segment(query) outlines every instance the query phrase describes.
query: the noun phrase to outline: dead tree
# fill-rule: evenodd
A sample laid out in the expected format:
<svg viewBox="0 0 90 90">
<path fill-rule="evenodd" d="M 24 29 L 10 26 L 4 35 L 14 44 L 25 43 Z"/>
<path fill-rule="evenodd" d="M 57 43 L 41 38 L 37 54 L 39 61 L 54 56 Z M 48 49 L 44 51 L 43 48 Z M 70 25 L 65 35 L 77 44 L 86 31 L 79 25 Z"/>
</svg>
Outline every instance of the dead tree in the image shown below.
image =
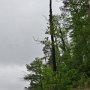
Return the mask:
<svg viewBox="0 0 90 90">
<path fill-rule="evenodd" d="M 55 55 L 56 57 L 55 49 L 55 45 L 54 36 L 54 32 L 53 21 L 52 8 L 52 0 L 50 0 L 50 6 L 49 4 L 50 8 L 49 14 L 50 12 L 49 19 L 50 29 L 51 41 L 51 48 L 52 46 L 51 51 L 52 63 L 53 67 L 53 71 L 56 72 L 56 59 Z"/>
</svg>

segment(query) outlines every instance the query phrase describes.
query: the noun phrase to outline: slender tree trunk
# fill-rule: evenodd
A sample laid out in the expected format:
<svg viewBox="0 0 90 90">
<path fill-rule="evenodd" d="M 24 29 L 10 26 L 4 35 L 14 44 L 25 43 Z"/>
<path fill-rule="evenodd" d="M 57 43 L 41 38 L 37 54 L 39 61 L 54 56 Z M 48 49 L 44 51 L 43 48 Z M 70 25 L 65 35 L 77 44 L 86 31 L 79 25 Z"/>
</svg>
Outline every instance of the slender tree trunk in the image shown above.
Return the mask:
<svg viewBox="0 0 90 90">
<path fill-rule="evenodd" d="M 52 51 L 51 49 L 52 57 L 53 70 L 54 71 L 56 72 L 56 60 L 55 55 L 56 57 L 55 52 L 55 47 L 54 34 L 53 22 L 52 9 L 52 0 L 50 0 L 50 6 L 49 4 L 50 8 L 50 12 L 49 10 L 50 14 L 49 17 L 50 29 L 51 39 Z"/>
</svg>

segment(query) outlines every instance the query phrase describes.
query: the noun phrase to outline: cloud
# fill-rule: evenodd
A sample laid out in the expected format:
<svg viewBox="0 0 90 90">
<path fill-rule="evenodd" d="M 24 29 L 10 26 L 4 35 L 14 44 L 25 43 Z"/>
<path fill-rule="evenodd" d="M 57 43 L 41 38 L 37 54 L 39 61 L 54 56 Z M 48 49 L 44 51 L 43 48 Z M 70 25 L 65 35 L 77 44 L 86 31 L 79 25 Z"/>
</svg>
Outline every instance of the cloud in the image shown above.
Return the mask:
<svg viewBox="0 0 90 90">
<path fill-rule="evenodd" d="M 25 74 L 26 70 L 24 66 L 12 65 L 14 66 L 6 66 L 0 65 L 0 90 L 24 90 L 25 84 L 26 86 L 26 83 L 23 79 L 23 78 Z"/>
<path fill-rule="evenodd" d="M 26 71 L 25 68 L 25 64 L 34 60 L 35 56 L 36 57 L 42 56 L 42 46 L 36 42 L 34 41 L 33 36 L 37 39 L 37 38 L 41 39 L 43 37 L 45 29 L 46 29 L 46 22 L 42 15 L 48 15 L 48 10 L 47 12 L 48 7 L 47 2 L 46 0 L 10 0 L 0 0 L 0 90 L 24 90 L 25 85 L 26 87 L 26 83 L 23 79 L 23 78 L 25 74 L 24 72 Z"/>
<path fill-rule="evenodd" d="M 37 40 L 37 38 L 41 39 L 39 38 L 43 37 L 45 29 L 46 29 L 46 25 L 45 25 L 47 21 L 45 21 L 44 17 L 41 15 L 48 15 L 48 0 L 30 0 L 0 0 L 0 63 L 5 64 L 14 64 L 12 63 L 21 64 L 29 62 L 27 61 L 32 61 L 33 58 L 37 57 L 42 56 L 42 50 L 40 44 L 37 44 L 33 39 L 33 35 Z M 45 4 L 42 4 L 43 3 Z"/>
<path fill-rule="evenodd" d="M 0 90 L 23 90 L 26 85 L 25 81 L 23 81 L 24 74 L 23 71 L 27 71 L 25 69 L 25 64 L 32 61 L 36 57 L 42 56 L 42 50 L 41 45 L 36 43 L 33 39 L 33 35 L 36 39 L 39 38 L 39 39 L 43 37 L 45 28 L 46 28 L 46 22 L 42 15 L 46 15 L 47 17 L 48 10 L 47 12 L 48 7 L 47 2 L 46 0 L 10 0 L 0 0 Z"/>
</svg>

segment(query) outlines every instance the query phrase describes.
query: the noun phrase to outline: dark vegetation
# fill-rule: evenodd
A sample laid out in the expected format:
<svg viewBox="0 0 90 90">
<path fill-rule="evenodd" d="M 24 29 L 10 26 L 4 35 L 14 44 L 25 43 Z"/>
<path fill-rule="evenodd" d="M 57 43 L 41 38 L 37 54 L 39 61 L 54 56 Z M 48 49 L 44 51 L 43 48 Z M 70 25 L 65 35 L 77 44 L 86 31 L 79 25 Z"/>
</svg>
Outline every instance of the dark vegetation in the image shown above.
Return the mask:
<svg viewBox="0 0 90 90">
<path fill-rule="evenodd" d="M 46 32 L 44 33 L 49 35 L 49 37 L 44 37 L 46 38 L 42 41 L 39 42 L 44 45 L 43 49 L 44 57 L 40 58 L 35 58 L 35 60 L 31 63 L 28 65 L 26 65 L 27 70 L 29 73 L 23 78 L 26 80 L 31 83 L 30 84 L 30 85 L 24 89 L 31 90 L 90 90 L 89 87 L 90 89 L 90 9 L 89 0 L 63 0 L 63 4 L 65 4 L 59 9 L 62 11 L 61 15 L 52 15 L 52 1 L 50 0 L 50 11 L 48 28 Z"/>
</svg>

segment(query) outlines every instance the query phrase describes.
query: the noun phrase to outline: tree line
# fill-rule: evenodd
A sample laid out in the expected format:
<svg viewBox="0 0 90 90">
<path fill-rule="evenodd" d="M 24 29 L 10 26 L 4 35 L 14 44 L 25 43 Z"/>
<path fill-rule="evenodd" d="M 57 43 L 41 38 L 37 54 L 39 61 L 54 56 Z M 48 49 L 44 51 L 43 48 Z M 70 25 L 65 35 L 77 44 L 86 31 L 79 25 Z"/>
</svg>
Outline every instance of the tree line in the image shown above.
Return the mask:
<svg viewBox="0 0 90 90">
<path fill-rule="evenodd" d="M 24 80 L 28 81 L 30 84 L 29 86 L 24 89 L 29 90 L 82 90 L 90 88 L 90 4 L 89 0 L 61 0 L 63 1 L 63 5 L 64 6 L 60 7 L 61 14 L 59 15 L 53 15 L 52 10 L 52 0 L 50 0 L 49 9 L 49 17 L 47 31 L 44 33 L 49 35 L 43 39 L 45 40 L 39 42 L 44 45 L 43 49 L 42 50 L 44 54 L 44 57 L 39 58 L 35 58 L 35 59 L 32 63 L 28 64 L 26 64 L 27 71 L 29 72 L 26 76 L 25 74 Z"/>
</svg>

